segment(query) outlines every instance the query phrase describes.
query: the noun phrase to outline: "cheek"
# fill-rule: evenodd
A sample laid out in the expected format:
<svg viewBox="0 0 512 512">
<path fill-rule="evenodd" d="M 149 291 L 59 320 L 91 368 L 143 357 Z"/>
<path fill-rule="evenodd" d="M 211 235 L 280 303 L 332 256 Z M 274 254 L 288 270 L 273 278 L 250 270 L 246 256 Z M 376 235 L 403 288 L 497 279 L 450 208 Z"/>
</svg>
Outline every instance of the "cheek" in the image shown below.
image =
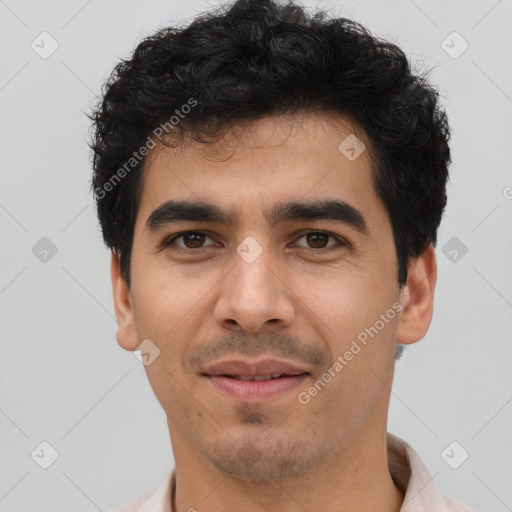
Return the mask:
<svg viewBox="0 0 512 512">
<path fill-rule="evenodd" d="M 395 344 L 393 334 L 397 320 L 391 317 L 395 311 L 387 317 L 388 323 L 380 319 L 379 315 L 387 310 L 365 303 L 366 308 L 355 306 L 349 301 L 339 299 L 338 304 L 343 306 L 337 315 L 334 311 L 332 303 L 330 324 L 333 331 L 326 340 L 331 359 L 327 366 L 321 370 L 301 392 L 299 413 L 304 409 L 304 414 L 321 425 L 330 422 L 356 432 L 372 417 L 376 418 L 385 413 L 382 408 L 387 399 L 393 371 Z"/>
<path fill-rule="evenodd" d="M 301 300 L 308 306 L 309 310 L 317 314 L 324 323 L 326 328 L 336 345 L 336 340 L 343 341 L 356 336 L 361 330 L 374 324 L 379 318 L 380 314 L 385 313 L 387 309 L 392 307 L 396 295 L 390 292 L 390 285 L 386 286 L 383 279 L 376 279 L 373 275 L 365 271 L 356 276 L 347 274 L 336 279 L 332 278 L 322 283 L 317 281 L 309 286 L 304 286 Z"/>
<path fill-rule="evenodd" d="M 392 286 L 368 277 L 366 284 L 363 279 L 357 282 L 331 281 L 323 294 L 310 294 L 308 306 L 322 319 L 321 326 L 325 347 L 330 353 L 329 367 L 324 369 L 324 378 L 330 382 L 326 385 L 325 399 L 329 402 L 346 403 L 353 414 L 359 407 L 372 401 L 371 396 L 378 396 L 384 390 L 381 380 L 387 382 L 394 363 L 395 334 L 398 317 L 397 308 L 400 306 Z M 344 409 L 339 415 L 345 417 L 349 409 Z"/>
<path fill-rule="evenodd" d="M 150 269 L 140 274 L 133 273 L 132 290 L 134 317 L 139 334 L 159 339 L 171 337 L 179 330 L 181 338 L 188 314 L 192 316 L 201 310 L 207 292 L 214 284 L 214 280 L 210 286 L 207 274 L 192 276 L 185 271 L 171 268 L 166 265 L 152 265 Z"/>
<path fill-rule="evenodd" d="M 196 344 L 204 341 L 200 335 L 211 312 L 212 305 L 209 293 L 219 279 L 207 273 L 196 273 L 194 277 L 190 272 L 173 269 L 159 265 L 145 272 L 133 280 L 133 295 L 136 299 L 133 304 L 134 319 L 139 339 L 149 339 L 158 347 L 159 355 L 154 364 L 147 366 L 146 371 L 154 391 L 161 403 L 172 401 L 171 396 L 177 397 L 183 387 L 190 387 L 190 377 L 183 365 L 184 354 Z"/>
</svg>

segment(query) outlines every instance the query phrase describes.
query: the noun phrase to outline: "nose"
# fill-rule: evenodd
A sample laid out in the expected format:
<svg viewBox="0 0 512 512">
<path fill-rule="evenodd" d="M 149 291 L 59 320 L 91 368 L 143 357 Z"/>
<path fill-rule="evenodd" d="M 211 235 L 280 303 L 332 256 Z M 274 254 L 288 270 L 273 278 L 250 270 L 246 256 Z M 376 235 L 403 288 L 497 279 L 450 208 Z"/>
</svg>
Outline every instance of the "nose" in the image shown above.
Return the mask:
<svg viewBox="0 0 512 512">
<path fill-rule="evenodd" d="M 231 271 L 225 276 L 220 285 L 220 295 L 215 306 L 214 316 L 215 320 L 220 326 L 231 330 L 242 331 L 254 334 L 285 327 L 293 323 L 295 315 L 295 309 L 293 303 L 293 295 L 275 261 L 271 261 L 268 251 L 264 251 L 256 260 L 249 263 L 235 253 L 233 257 L 233 266 Z"/>
</svg>

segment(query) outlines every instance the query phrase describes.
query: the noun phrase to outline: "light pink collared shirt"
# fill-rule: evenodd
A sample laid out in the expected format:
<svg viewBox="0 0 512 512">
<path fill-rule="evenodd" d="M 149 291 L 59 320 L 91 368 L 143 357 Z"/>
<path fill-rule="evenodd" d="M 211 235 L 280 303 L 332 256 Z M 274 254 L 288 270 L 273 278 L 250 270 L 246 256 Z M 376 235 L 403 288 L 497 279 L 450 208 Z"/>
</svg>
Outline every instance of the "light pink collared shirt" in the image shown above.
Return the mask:
<svg viewBox="0 0 512 512">
<path fill-rule="evenodd" d="M 453 499 L 440 494 L 437 490 L 428 471 L 418 455 L 411 446 L 398 437 L 388 433 L 387 438 L 388 462 L 391 475 L 396 485 L 404 494 L 404 499 L 400 512 L 474 512 L 473 510 Z M 158 489 L 126 505 L 110 512 L 174 512 L 172 508 L 172 494 L 175 483 L 175 473 L 173 468 L 168 473 Z"/>
</svg>

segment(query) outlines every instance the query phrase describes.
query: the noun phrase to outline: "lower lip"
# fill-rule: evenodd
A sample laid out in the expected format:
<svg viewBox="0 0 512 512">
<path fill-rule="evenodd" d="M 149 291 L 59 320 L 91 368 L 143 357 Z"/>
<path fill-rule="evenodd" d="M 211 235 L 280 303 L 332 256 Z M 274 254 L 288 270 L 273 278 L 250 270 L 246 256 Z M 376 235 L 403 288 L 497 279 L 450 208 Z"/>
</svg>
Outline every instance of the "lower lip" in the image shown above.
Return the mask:
<svg viewBox="0 0 512 512">
<path fill-rule="evenodd" d="M 245 381 L 222 376 L 207 376 L 210 381 L 215 387 L 231 397 L 242 401 L 259 402 L 275 398 L 298 386 L 307 377 L 307 373 L 301 375 L 285 377 L 263 381 Z"/>
</svg>

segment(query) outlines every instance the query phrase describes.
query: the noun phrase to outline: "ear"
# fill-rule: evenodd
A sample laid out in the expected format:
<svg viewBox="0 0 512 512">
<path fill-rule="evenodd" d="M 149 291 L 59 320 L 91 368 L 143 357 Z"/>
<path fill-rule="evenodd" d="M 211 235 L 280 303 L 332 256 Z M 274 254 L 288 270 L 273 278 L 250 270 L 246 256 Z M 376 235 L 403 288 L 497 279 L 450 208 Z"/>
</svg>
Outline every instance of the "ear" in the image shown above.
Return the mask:
<svg viewBox="0 0 512 512">
<path fill-rule="evenodd" d="M 139 344 L 137 333 L 135 327 L 133 311 L 130 290 L 121 272 L 120 262 L 116 253 L 112 250 L 111 259 L 111 275 L 115 313 L 118 325 L 116 336 L 117 341 L 120 346 L 126 350 L 132 351 L 136 350 Z"/>
<path fill-rule="evenodd" d="M 409 265 L 407 281 L 401 293 L 400 301 L 404 307 L 397 326 L 396 337 L 396 341 L 401 344 L 411 344 L 420 340 L 426 335 L 432 319 L 434 291 L 437 279 L 437 265 L 434 247 L 430 244 L 428 248 L 418 257 L 411 259 Z"/>
</svg>

